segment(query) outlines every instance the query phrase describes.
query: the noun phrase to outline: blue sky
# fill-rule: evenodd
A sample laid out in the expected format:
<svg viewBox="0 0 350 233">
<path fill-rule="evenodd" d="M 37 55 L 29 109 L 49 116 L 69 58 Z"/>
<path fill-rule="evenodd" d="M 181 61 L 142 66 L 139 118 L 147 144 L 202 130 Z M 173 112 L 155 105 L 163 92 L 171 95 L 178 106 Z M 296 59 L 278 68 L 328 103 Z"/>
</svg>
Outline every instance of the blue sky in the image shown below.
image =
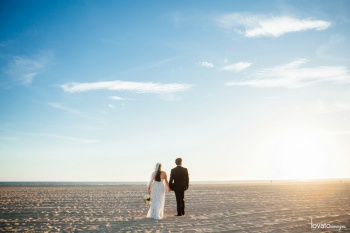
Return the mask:
<svg viewBox="0 0 350 233">
<path fill-rule="evenodd" d="M 177 157 L 181 156 L 190 171 L 191 180 L 281 179 L 350 178 L 350 73 L 349 69 L 350 53 L 350 1 L 321 1 L 11 1 L 1 1 L 0 7 L 0 181 L 147 181 L 155 163 L 160 162 L 169 173 Z"/>
</svg>

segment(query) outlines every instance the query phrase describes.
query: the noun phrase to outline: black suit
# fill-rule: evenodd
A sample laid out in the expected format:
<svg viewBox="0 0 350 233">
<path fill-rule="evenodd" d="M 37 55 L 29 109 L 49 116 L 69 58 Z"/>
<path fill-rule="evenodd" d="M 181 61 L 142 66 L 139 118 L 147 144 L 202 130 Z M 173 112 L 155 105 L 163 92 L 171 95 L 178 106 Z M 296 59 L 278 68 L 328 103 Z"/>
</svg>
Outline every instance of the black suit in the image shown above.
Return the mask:
<svg viewBox="0 0 350 233">
<path fill-rule="evenodd" d="M 172 169 L 171 171 L 169 183 L 170 189 L 174 191 L 176 196 L 177 208 L 178 215 L 184 215 L 185 213 L 185 202 L 184 198 L 185 198 L 184 192 L 188 189 L 189 185 L 189 177 L 187 168 L 181 167 L 183 166 L 178 165 L 177 167 Z"/>
</svg>

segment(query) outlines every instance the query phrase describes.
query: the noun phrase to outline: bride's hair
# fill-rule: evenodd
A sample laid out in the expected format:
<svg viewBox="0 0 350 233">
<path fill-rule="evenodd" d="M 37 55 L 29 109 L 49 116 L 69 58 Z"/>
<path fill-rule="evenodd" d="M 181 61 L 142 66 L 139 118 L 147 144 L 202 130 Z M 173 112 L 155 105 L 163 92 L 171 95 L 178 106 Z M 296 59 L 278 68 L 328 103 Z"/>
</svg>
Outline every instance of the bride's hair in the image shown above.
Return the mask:
<svg viewBox="0 0 350 233">
<path fill-rule="evenodd" d="M 160 175 L 161 171 L 161 164 L 159 164 L 157 172 L 155 177 L 155 181 L 159 181 L 157 182 L 161 181 Z"/>
</svg>

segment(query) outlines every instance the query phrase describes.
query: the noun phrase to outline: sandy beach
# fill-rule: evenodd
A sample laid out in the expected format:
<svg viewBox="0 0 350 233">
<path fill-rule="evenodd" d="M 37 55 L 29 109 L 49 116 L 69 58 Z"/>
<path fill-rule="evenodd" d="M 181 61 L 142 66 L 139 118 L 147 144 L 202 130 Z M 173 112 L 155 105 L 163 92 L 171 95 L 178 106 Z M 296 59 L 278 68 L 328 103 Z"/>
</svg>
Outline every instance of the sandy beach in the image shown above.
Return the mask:
<svg viewBox="0 0 350 233">
<path fill-rule="evenodd" d="M 154 220 L 145 218 L 148 208 L 141 199 L 146 193 L 146 187 L 142 185 L 69 186 L 0 186 L 0 232 L 33 231 L 57 232 L 61 231 L 76 232 L 200 232 L 326 232 L 335 231 L 350 232 L 350 183 L 305 183 L 278 184 L 192 185 L 186 194 L 186 215 L 181 217 L 174 217 L 176 207 L 174 192 L 166 194 L 165 218 L 161 220 Z M 327 224 L 322 226 L 317 224 Z"/>
</svg>

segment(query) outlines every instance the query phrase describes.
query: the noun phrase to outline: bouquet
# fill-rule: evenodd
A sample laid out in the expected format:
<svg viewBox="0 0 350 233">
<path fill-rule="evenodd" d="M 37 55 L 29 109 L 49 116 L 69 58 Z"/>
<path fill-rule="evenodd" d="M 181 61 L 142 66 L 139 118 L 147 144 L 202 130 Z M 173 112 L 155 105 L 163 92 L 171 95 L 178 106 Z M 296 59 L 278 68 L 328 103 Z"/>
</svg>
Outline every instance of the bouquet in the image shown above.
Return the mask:
<svg viewBox="0 0 350 233">
<path fill-rule="evenodd" d="M 150 195 L 146 195 L 143 197 L 143 201 L 148 205 L 151 205 L 151 199 Z"/>
</svg>

